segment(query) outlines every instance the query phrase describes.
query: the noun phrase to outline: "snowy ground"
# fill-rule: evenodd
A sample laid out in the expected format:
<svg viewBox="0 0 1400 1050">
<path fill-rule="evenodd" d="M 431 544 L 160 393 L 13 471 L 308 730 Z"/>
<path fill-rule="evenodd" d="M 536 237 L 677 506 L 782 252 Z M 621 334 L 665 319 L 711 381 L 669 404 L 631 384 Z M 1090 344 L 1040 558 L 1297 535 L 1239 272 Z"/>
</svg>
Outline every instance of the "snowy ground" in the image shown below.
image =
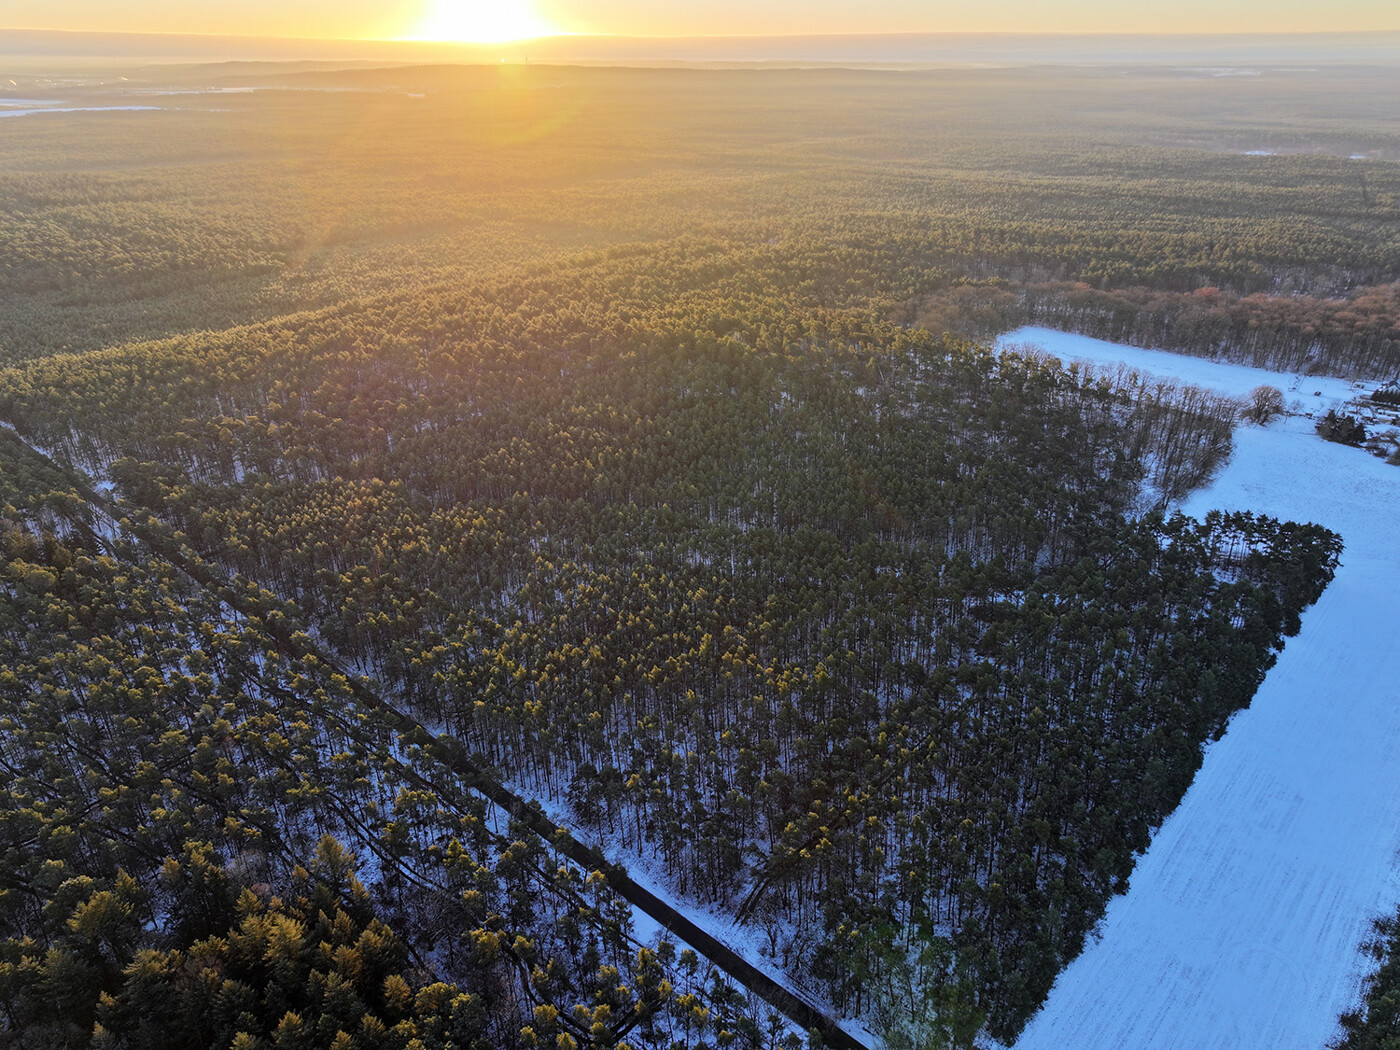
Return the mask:
<svg viewBox="0 0 1400 1050">
<path fill-rule="evenodd" d="M 88 112 L 129 111 L 160 111 L 163 107 L 133 105 L 117 106 L 69 107 L 53 107 L 46 104 L 44 108 L 0 108 L 0 118 L 30 116 L 40 114 Z"/>
<path fill-rule="evenodd" d="M 1331 409 L 1340 409 L 1344 402 L 1376 384 L 1362 384 L 1339 378 L 1282 373 L 1157 350 L 1148 350 L 1040 327 L 1026 326 L 1005 334 L 997 340 L 997 347 L 1003 349 L 1029 345 L 1053 354 L 1067 363 L 1080 360 L 1111 367 L 1121 364 L 1151 375 L 1172 378 L 1237 397 L 1244 396 L 1260 385 L 1272 385 L 1282 391 L 1290 411 L 1320 415 Z"/>
<path fill-rule="evenodd" d="M 1338 1013 L 1355 1005 L 1366 962 L 1358 951 L 1372 918 L 1392 911 L 1400 895 L 1400 673 L 1400 470 L 1358 450 L 1321 441 L 1303 417 L 1237 430 L 1235 455 L 1214 484 L 1190 497 L 1182 509 L 1197 516 L 1212 508 L 1243 509 L 1323 524 L 1342 534 L 1346 548 L 1337 578 L 1303 620 L 1253 701 L 1213 746 L 1182 804 L 1165 822 L 1135 870 L 1128 894 L 1111 901 L 1097 940 L 1060 976 L 1045 1006 L 1016 1044 L 1017 1050 L 1208 1050 L 1319 1050 L 1336 1034 Z M 1058 355 L 1118 363 L 1238 393 L 1263 381 L 1289 391 L 1296 378 L 1025 328 L 1002 338 L 1003 345 L 1036 341 Z M 1299 390 L 1341 400 L 1347 381 L 1304 378 Z"/>
<path fill-rule="evenodd" d="M 561 827 L 569 828 L 580 842 L 599 846 L 608 860 L 623 867 L 632 880 L 674 909 L 705 932 L 785 988 L 831 1015 L 835 1013 L 817 990 L 793 979 L 765 954 L 762 933 L 756 929 L 740 925 L 724 914 L 699 905 L 676 894 L 671 889 L 660 861 L 656 856 L 647 857 L 622 847 L 614 836 L 597 837 L 577 829 L 567 808 L 531 786 L 506 780 L 508 788 L 525 797 L 537 800 L 543 812 Z M 663 937 L 682 948 L 690 947 L 704 958 L 704 951 L 668 929 L 636 905 L 630 905 L 633 922 L 633 938 L 637 943 L 654 947 Z M 845 1031 L 870 1047 L 879 1047 L 880 1039 L 858 1019 L 837 1017 L 836 1022 Z M 505 827 L 505 819 L 493 805 L 501 830 Z M 715 965 L 710 962 L 702 983 L 707 983 Z M 759 1016 L 767 1017 L 771 1011 L 766 1005 Z M 802 1035 L 789 1021 L 790 1031 Z"/>
</svg>

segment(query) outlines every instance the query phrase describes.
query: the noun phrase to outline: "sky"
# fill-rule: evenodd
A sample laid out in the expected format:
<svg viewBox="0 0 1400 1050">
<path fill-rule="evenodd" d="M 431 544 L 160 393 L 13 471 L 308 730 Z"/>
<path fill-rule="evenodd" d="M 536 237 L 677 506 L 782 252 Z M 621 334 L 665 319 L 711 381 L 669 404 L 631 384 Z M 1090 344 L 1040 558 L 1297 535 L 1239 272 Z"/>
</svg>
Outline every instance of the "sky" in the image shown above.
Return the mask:
<svg viewBox="0 0 1400 1050">
<path fill-rule="evenodd" d="M 0 6 L 0 28 L 358 39 L 419 39 L 490 41 L 563 33 L 664 37 L 884 33 L 1008 32 L 1023 33 L 1253 33 L 1400 30 L 1400 4 L 1392 0 L 1340 0 L 1324 5 L 1312 0 L 1269 0 L 1265 16 L 1258 0 L 1179 0 L 1141 4 L 1115 0 L 978 0 L 709 0 L 685 3 L 650 0 L 198 0 L 5 0 Z"/>
</svg>

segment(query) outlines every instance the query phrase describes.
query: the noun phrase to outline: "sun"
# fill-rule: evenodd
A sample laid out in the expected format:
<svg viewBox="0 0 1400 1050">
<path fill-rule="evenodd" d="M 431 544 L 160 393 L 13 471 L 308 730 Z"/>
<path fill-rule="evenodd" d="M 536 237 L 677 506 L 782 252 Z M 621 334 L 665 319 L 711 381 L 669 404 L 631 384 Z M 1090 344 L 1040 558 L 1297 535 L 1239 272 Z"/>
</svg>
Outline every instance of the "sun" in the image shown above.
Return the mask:
<svg viewBox="0 0 1400 1050">
<path fill-rule="evenodd" d="M 471 43 L 492 43 L 528 39 L 559 34 L 559 30 L 538 13 L 532 0 L 431 0 L 425 14 L 405 38 L 410 40 Z"/>
</svg>

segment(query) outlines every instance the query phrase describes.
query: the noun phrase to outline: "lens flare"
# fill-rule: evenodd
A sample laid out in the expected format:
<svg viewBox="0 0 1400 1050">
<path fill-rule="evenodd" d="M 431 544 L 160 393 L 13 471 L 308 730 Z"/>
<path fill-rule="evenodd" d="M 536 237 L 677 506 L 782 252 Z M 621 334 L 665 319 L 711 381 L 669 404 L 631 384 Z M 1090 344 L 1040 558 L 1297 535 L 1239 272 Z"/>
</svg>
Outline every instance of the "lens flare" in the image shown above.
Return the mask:
<svg viewBox="0 0 1400 1050">
<path fill-rule="evenodd" d="M 532 0 L 432 0 L 425 14 L 405 39 L 428 41 L 474 43 L 493 43 L 556 35 L 559 31 L 538 13 Z"/>
</svg>

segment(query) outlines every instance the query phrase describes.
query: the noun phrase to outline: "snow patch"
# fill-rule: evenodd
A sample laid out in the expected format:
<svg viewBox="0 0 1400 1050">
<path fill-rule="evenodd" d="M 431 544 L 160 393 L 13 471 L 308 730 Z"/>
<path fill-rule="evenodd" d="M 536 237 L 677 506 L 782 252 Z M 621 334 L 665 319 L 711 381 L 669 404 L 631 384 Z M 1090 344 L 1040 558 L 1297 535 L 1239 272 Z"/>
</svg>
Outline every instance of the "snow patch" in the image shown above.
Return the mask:
<svg viewBox="0 0 1400 1050">
<path fill-rule="evenodd" d="M 1099 366 L 1125 365 L 1150 375 L 1196 385 L 1233 397 L 1243 397 L 1261 384 L 1278 387 L 1293 413 L 1320 415 L 1331 409 L 1341 409 L 1346 402 L 1376 388 L 1376 383 L 1357 383 L 1344 378 L 1280 372 L 1155 349 L 1144 349 L 1037 326 L 1025 326 L 998 337 L 995 348 L 1002 351 L 1027 345 L 1053 355 L 1066 363 L 1084 361 Z"/>
<path fill-rule="evenodd" d="M 67 107 L 54 107 L 19 109 L 0 109 L 0 118 L 25 116 L 29 115 L 55 113 L 97 112 L 118 111 L 162 111 L 164 107 L 128 105 L 130 106 Z"/>
</svg>

